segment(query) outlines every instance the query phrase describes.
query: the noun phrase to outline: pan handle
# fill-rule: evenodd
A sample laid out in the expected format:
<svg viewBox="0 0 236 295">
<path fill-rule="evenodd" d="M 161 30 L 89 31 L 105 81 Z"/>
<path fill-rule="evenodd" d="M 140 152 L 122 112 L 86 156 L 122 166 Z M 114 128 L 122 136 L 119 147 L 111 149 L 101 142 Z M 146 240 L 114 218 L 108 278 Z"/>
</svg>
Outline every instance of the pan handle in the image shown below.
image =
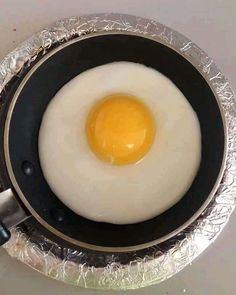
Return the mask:
<svg viewBox="0 0 236 295">
<path fill-rule="evenodd" d="M 2 246 L 4 244 L 10 239 L 11 235 L 9 230 L 5 227 L 3 223 L 0 222 L 0 246 Z"/>
<path fill-rule="evenodd" d="M 29 217 L 25 211 L 19 203 L 14 195 L 12 189 L 8 189 L 0 193 L 0 246 L 2 245 L 10 239 L 10 233 L 9 229 L 25 220 Z"/>
</svg>

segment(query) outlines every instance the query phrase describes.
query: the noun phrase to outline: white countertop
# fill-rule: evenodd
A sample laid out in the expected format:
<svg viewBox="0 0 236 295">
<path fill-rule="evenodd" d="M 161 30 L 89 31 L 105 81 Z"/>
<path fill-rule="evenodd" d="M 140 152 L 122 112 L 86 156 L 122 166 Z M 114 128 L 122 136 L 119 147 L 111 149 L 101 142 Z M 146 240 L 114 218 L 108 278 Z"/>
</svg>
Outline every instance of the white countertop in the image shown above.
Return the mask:
<svg viewBox="0 0 236 295">
<path fill-rule="evenodd" d="M 236 89 L 236 0 L 222 0 L 89 0 L 53 0 L 0 0 L 0 58 L 16 47 L 20 42 L 47 25 L 58 19 L 81 14 L 104 12 L 118 12 L 132 14 L 154 19 L 167 25 L 184 34 L 195 42 L 211 56 L 229 79 L 233 88 Z M 236 266 L 236 211 L 232 216 L 227 226 L 216 242 L 207 249 L 194 263 L 172 278 L 158 285 L 138 290 L 126 292 L 131 295 L 146 294 L 150 295 L 159 294 L 177 295 L 182 293 L 194 295 L 231 295 L 236 294 L 235 272 Z M 106 292 L 87 290 L 69 286 L 47 278 L 8 256 L 3 249 L 0 249 L 0 294 L 6 295 L 21 294 L 47 295 L 104 294 L 122 294 L 125 292 Z"/>
</svg>

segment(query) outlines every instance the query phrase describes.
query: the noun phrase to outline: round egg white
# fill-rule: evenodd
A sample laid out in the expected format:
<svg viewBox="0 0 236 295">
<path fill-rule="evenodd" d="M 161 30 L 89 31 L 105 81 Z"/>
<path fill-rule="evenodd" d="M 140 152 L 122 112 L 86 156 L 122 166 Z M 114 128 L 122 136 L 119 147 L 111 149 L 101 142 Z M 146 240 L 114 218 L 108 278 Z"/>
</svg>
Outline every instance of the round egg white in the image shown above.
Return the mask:
<svg viewBox="0 0 236 295">
<path fill-rule="evenodd" d="M 157 71 L 140 64 L 128 62 L 115 62 L 93 68 L 84 72 L 76 77 L 59 90 L 46 109 L 41 125 L 39 135 L 39 155 L 43 173 L 50 187 L 62 202 L 78 214 L 92 220 L 120 224 L 136 223 L 146 220 L 158 215 L 179 201 L 190 186 L 198 170 L 201 154 L 201 137 L 198 119 L 190 104 L 178 88 L 166 77 Z M 88 114 L 96 102 L 106 96 L 115 93 L 125 93 L 135 96 L 141 100 L 150 108 L 156 123 L 156 135 L 152 147 L 142 160 L 135 164 L 120 166 L 113 166 L 98 159 L 88 146 L 85 129 L 85 125 Z"/>
</svg>

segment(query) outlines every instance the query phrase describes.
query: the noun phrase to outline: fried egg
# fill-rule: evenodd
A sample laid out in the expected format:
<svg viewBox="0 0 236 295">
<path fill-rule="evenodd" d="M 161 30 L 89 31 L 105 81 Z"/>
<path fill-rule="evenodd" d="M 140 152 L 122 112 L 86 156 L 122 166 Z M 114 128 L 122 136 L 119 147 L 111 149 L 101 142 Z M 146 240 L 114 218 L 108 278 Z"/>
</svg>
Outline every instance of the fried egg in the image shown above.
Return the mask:
<svg viewBox="0 0 236 295">
<path fill-rule="evenodd" d="M 127 224 L 140 222 L 157 216 L 178 202 L 189 188 L 197 172 L 201 157 L 201 136 L 199 122 L 195 112 L 181 91 L 167 77 L 155 70 L 141 64 L 129 62 L 115 62 L 96 67 L 81 73 L 61 88 L 49 104 L 43 116 L 39 134 L 39 157 L 43 173 L 51 189 L 62 202 L 80 216 L 96 221 L 117 224 Z"/>
</svg>

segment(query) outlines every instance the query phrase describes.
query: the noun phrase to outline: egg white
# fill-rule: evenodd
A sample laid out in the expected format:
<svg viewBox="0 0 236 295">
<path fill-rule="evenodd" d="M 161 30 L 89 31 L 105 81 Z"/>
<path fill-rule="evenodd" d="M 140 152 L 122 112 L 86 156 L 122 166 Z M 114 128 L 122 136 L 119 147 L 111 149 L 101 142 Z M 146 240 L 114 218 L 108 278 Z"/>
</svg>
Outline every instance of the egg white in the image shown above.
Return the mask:
<svg viewBox="0 0 236 295">
<path fill-rule="evenodd" d="M 179 201 L 190 186 L 195 176 L 199 166 L 201 154 L 201 137 L 198 119 L 190 104 L 178 88 L 166 77 L 157 71 L 140 64 L 128 62 L 115 62 L 93 68 L 82 73 L 69 82 L 57 93 L 48 106 L 42 120 L 39 136 L 39 155 L 42 168 L 45 177 L 52 190 L 62 202 L 78 214 L 92 220 L 120 224 L 136 223 L 149 219 L 163 212 Z M 150 108 L 156 123 L 156 135 L 152 147 L 143 159 L 135 164 L 120 166 L 113 166 L 98 159 L 91 150 L 87 142 L 85 124 L 88 114 L 93 106 L 99 99 L 114 93 L 125 93 L 135 96 L 141 100 Z"/>
</svg>

